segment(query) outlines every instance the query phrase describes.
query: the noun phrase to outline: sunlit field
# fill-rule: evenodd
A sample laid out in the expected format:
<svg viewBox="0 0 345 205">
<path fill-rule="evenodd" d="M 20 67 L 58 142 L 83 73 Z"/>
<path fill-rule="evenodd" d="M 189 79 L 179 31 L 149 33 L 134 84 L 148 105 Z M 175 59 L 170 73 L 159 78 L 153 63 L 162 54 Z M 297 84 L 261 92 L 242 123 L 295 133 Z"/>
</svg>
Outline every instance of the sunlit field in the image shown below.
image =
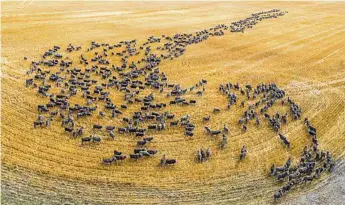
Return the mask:
<svg viewBox="0 0 345 205">
<path fill-rule="evenodd" d="M 274 193 L 287 182 L 280 183 L 269 174 L 273 163 L 277 167 L 283 166 L 290 157 L 292 166 L 298 165 L 305 146 L 312 147 L 312 139 L 304 121 L 305 117 L 317 130 L 318 149 L 329 152 L 335 164 L 334 171 L 324 171 L 320 177 L 296 186 L 277 200 L 278 203 L 287 203 L 304 194 L 318 191 L 322 184 L 330 184 L 329 179 L 339 176 L 340 170 L 344 171 L 345 127 L 345 4 L 331 2 L 129 2 L 1 2 L 1 72 L 1 178 L 2 188 L 1 195 L 3 204 L 172 204 L 274 204 Z M 84 127 L 83 135 L 74 137 L 60 125 L 66 119 L 69 111 L 64 111 L 64 119 L 58 114 L 52 118 L 49 126 L 33 126 L 39 115 L 37 106 L 49 103 L 49 98 L 37 92 L 42 80 L 34 80 L 37 86 L 26 86 L 26 80 L 35 77 L 36 72 L 28 73 L 34 62 L 56 59 L 51 56 L 41 58 L 44 53 L 55 46 L 62 48 L 57 52 L 63 56 L 57 60 L 74 61 L 71 66 L 61 72 L 68 79 L 59 87 L 48 78 L 51 74 L 61 71 L 61 64 L 51 67 L 42 64 L 37 67 L 50 71 L 45 84 L 53 86 L 46 94 L 59 93 L 64 88 L 70 94 L 69 88 L 64 85 L 72 76 L 66 70 L 90 68 L 94 65 L 110 68 L 113 76 L 104 79 L 98 72 L 91 72 L 91 79 L 98 80 L 90 88 L 91 96 L 101 96 L 93 93 L 94 87 L 116 76 L 119 81 L 126 77 L 122 74 L 132 70 L 128 67 L 121 71 L 114 67 L 122 65 L 120 53 L 127 46 L 110 50 L 107 45 L 88 50 L 93 43 L 115 45 L 123 41 L 135 41 L 138 54 L 128 57 L 128 66 L 134 61 L 139 68 L 147 64 L 136 63 L 145 57 L 145 47 L 150 46 L 150 53 L 166 55 L 171 50 L 158 48 L 171 41 L 165 38 L 177 34 L 192 34 L 224 24 L 229 27 L 231 23 L 250 17 L 253 13 L 278 9 L 285 13 L 277 18 L 264 19 L 251 28 L 246 28 L 243 33 L 223 29 L 224 35 L 210 37 L 203 41 L 186 46 L 183 55 L 163 58 L 159 65 L 159 77 L 167 76 L 167 84 L 180 85 L 181 89 L 188 89 L 181 97 L 192 103 L 170 105 L 175 96 L 169 96 L 173 88 L 155 89 L 147 85 L 135 98 L 143 99 L 152 93 L 155 103 L 167 104 L 162 108 L 152 108 L 150 112 L 174 114 L 174 118 L 165 121 L 166 127 L 161 130 L 147 130 L 144 135 L 154 139 L 143 146 L 136 145 L 142 138 L 128 133 L 120 134 L 117 128 L 128 126 L 122 118 L 131 118 L 135 112 L 141 111 L 143 104 L 138 102 L 130 103 L 124 101 L 125 92 L 110 86 L 102 90 L 110 92 L 109 99 L 123 113 L 112 117 L 111 111 L 104 109 L 105 101 L 96 101 L 89 106 L 98 106 L 91 116 L 77 118 L 74 112 L 75 128 Z M 260 111 L 261 105 L 256 109 L 261 125 L 256 125 L 255 117 L 246 124 L 247 130 L 239 123 L 244 111 L 263 96 L 254 99 L 252 90 L 250 99 L 240 92 L 247 84 L 255 88 L 262 83 L 266 84 L 273 83 L 286 93 L 266 113 L 270 115 L 289 113 L 286 121 L 276 133 Z M 238 95 L 237 103 L 228 108 L 228 97 L 219 88 L 229 82 L 239 85 L 242 89 L 229 91 Z M 158 151 L 153 156 L 130 160 L 130 154 L 139 146 Z M 102 163 L 103 159 L 112 157 L 114 150 L 122 152 L 128 158 L 109 165 Z M 69 98 L 69 106 L 81 105 L 88 106 L 79 87 L 76 95 Z M 186 115 L 194 126 L 193 136 L 186 136 L 184 128 L 180 123 Z M 300 119 L 293 119 L 287 97 L 297 104 L 301 111 Z M 212 150 L 210 157 L 202 162 L 198 162 L 197 153 L 200 148 Z M 177 164 L 160 166 L 163 154 L 170 159 L 177 159 Z M 91 135 L 101 137 L 101 142 L 90 142 L 82 143 L 81 139 Z M 111 64 L 98 64 L 90 60 L 99 54 Z M 204 127 L 223 131 L 219 135 L 211 136 Z M 105 126 L 116 126 L 113 139 L 106 130 Z M 286 147 L 277 133 L 283 134 L 289 140 L 290 146 Z M 147 128 L 156 121 L 144 121 L 138 127 Z M 320 191 L 320 202 L 327 203 L 328 196 Z M 247 149 L 246 157 L 240 161 L 240 153 L 243 146 Z M 151 36 L 162 40 L 144 45 Z M 136 79 L 143 81 L 157 67 Z M 82 47 L 68 52 L 69 44 Z M 223 134 L 227 137 L 227 145 L 222 146 Z M 93 129 L 93 125 L 103 125 L 101 130 Z M 88 60 L 88 64 L 81 61 L 81 55 Z M 177 120 L 180 124 L 173 126 L 169 123 Z M 340 198 L 333 204 L 341 204 Z M 125 103 L 129 108 L 121 108 Z M 214 113 L 215 107 L 221 111 Z M 202 119 L 211 116 L 208 121 Z"/>
</svg>

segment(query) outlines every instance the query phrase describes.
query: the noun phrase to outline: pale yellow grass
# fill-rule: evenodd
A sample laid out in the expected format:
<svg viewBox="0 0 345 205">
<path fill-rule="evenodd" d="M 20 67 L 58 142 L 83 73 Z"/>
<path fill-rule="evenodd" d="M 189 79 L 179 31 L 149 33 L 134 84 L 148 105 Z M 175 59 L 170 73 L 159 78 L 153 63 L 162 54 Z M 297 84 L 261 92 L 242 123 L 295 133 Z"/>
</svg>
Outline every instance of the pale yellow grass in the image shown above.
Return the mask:
<svg viewBox="0 0 345 205">
<path fill-rule="evenodd" d="M 3 182 L 23 187 L 28 183 L 30 188 L 27 194 L 13 188 L 15 193 L 24 199 L 29 199 L 26 194 L 38 195 L 30 200 L 42 200 L 39 195 L 48 196 L 52 192 L 59 192 L 60 197 L 45 200 L 69 200 L 79 203 L 145 203 L 187 202 L 192 203 L 272 203 L 272 194 L 279 186 L 267 176 L 268 167 L 273 163 L 281 164 L 291 155 L 296 162 L 303 147 L 310 142 L 301 121 L 292 121 L 283 129 L 293 145 L 290 150 L 285 150 L 271 129 L 265 126 L 259 130 L 252 125 L 248 133 L 242 134 L 236 125 L 241 109 L 235 109 L 231 112 L 223 112 L 216 116 L 211 115 L 212 120 L 208 125 L 216 129 L 227 123 L 233 131 L 230 135 L 228 148 L 222 151 L 218 150 L 219 139 L 211 139 L 203 133 L 201 118 L 211 113 L 213 107 L 225 108 L 226 99 L 216 91 L 220 83 L 233 82 L 256 84 L 263 82 L 274 82 L 285 90 L 303 109 L 303 117 L 309 117 L 312 123 L 318 130 L 321 148 L 332 152 L 336 159 L 343 159 L 345 144 L 345 37 L 345 4 L 341 3 L 235 2 L 142 3 L 82 2 L 63 3 L 41 2 L 24 3 L 16 2 L 2 3 L 2 102 L 1 131 Z M 168 109 L 179 116 L 192 112 L 192 119 L 199 127 L 192 139 L 185 139 L 181 130 L 169 130 L 159 134 L 152 133 L 156 138 L 151 147 L 179 160 L 176 166 L 163 169 L 158 167 L 159 157 L 134 162 L 127 161 L 117 166 L 106 167 L 100 164 L 101 158 L 110 156 L 115 148 L 130 154 L 136 143 L 134 137 L 120 136 L 114 141 L 106 140 L 97 146 L 80 146 L 80 142 L 67 136 L 56 121 L 50 129 L 34 129 L 32 123 L 37 115 L 37 104 L 46 103 L 46 98 L 39 97 L 34 90 L 25 88 L 25 72 L 30 62 L 54 45 L 66 46 L 70 43 L 86 47 L 93 41 L 115 44 L 122 40 L 136 39 L 141 42 L 151 35 L 190 33 L 222 23 L 226 24 L 247 17 L 252 13 L 277 8 L 290 11 L 286 16 L 261 22 L 254 28 L 242 34 L 228 33 L 224 36 L 211 38 L 205 42 L 188 47 L 185 55 L 175 60 L 162 62 L 160 69 L 167 74 L 170 82 L 179 83 L 183 86 L 191 86 L 203 78 L 208 80 L 206 93 L 195 107 L 173 107 Z M 215 154 L 209 162 L 199 164 L 194 161 L 195 151 L 202 146 L 210 146 Z M 246 145 L 249 151 L 247 159 L 240 164 L 237 159 L 241 145 Z M 93 122 L 105 122 L 94 116 Z M 114 99 L 117 103 L 121 102 L 122 94 L 118 93 L 120 99 Z M 301 192 L 296 189 L 288 198 Z M 90 125 L 89 119 L 81 122 Z M 30 60 L 23 62 L 24 55 Z M 15 196 L 7 194 L 8 200 Z M 134 112 L 134 106 L 127 113 Z M 117 124 L 119 120 L 110 122 Z"/>
</svg>

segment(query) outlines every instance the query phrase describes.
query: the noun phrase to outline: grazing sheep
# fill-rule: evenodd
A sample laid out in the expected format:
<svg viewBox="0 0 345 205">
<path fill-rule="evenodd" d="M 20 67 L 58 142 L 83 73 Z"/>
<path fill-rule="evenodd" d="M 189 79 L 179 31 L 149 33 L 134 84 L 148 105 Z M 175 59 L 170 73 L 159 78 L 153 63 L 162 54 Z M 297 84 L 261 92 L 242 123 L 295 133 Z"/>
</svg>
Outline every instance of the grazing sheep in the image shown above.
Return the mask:
<svg viewBox="0 0 345 205">
<path fill-rule="evenodd" d="M 245 159 L 247 152 L 247 150 L 245 146 L 243 146 L 240 153 L 240 160 L 241 160 Z"/>
<path fill-rule="evenodd" d="M 213 111 L 213 113 L 219 113 L 220 112 L 220 108 L 214 108 Z"/>
</svg>

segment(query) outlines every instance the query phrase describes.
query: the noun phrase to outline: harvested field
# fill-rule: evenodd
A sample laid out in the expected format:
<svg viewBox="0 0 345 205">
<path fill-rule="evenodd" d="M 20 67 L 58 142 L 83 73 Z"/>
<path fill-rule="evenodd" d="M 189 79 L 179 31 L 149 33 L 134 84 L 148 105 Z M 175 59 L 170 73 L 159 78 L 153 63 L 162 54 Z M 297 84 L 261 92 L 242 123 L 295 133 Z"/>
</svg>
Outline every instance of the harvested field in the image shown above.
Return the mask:
<svg viewBox="0 0 345 205">
<path fill-rule="evenodd" d="M 341 204 L 339 198 L 344 196 L 343 190 L 331 186 L 344 187 L 344 178 L 339 170 L 344 170 L 345 136 L 345 4 L 341 2 L 178 2 L 128 2 L 92 2 L 82 3 L 30 2 L 2 2 L 1 23 L 2 49 L 1 64 L 2 69 L 1 84 L 1 182 L 2 186 L 1 199 L 3 204 L 148 204 L 152 203 L 203 204 L 274 204 L 273 193 L 283 185 L 269 175 L 271 165 L 282 166 L 290 156 L 293 165 L 298 164 L 305 145 L 313 145 L 303 122 L 304 117 L 317 129 L 318 148 L 330 152 L 335 162 L 334 172 L 327 172 L 311 182 L 294 188 L 277 201 L 284 203 L 300 203 Z M 196 126 L 192 137 L 186 137 L 181 126 L 177 128 L 168 126 L 162 131 L 147 131 L 145 137 L 154 136 L 153 140 L 145 146 L 159 151 L 156 155 L 138 160 L 128 159 L 112 165 L 102 165 L 102 160 L 111 156 L 115 149 L 129 156 L 137 146 L 138 137 L 116 133 L 114 139 L 109 138 L 106 131 L 94 131 L 93 125 L 113 125 L 117 128 L 124 126 L 122 119 L 130 116 L 141 107 L 137 103 L 121 110 L 123 114 L 113 118 L 103 109 L 104 103 L 100 104 L 97 111 L 89 117 L 76 120 L 77 126 L 85 126 L 84 137 L 94 134 L 101 136 L 102 142 L 81 144 L 81 137 L 74 138 L 61 127 L 61 118 L 54 119 L 49 127 L 33 127 L 38 115 L 37 105 L 49 103 L 49 99 L 37 93 L 37 88 L 26 87 L 25 80 L 34 77 L 27 74 L 32 61 L 42 60 L 42 54 L 56 45 L 61 47 L 60 53 L 74 61 L 72 68 L 92 67 L 79 62 L 81 53 L 89 60 L 95 56 L 94 51 L 86 52 L 92 42 L 114 44 L 135 39 L 139 46 L 150 37 L 173 36 L 178 33 L 190 34 L 222 24 L 226 24 L 247 18 L 253 13 L 275 9 L 288 12 L 283 16 L 264 20 L 253 27 L 240 32 L 224 31 L 225 35 L 213 36 L 197 44 L 189 44 L 182 56 L 161 61 L 159 71 L 165 73 L 169 82 L 188 89 L 206 78 L 205 90 L 201 96 L 196 96 L 195 91 L 187 93 L 184 97 L 189 100 L 196 100 L 195 105 L 169 105 L 168 89 L 163 91 L 146 89 L 138 96 L 143 98 L 152 92 L 156 103 L 162 102 L 168 105 L 159 112 L 167 111 L 175 115 L 174 121 L 189 113 L 191 122 Z M 248 131 L 244 132 L 238 122 L 244 110 L 238 105 L 246 98 L 239 93 L 239 104 L 227 110 L 227 97 L 219 91 L 219 86 L 229 82 L 238 83 L 242 86 L 274 83 L 302 109 L 301 119 L 294 121 L 290 115 L 287 123 L 278 130 L 289 139 L 290 148 L 286 148 L 277 135 L 262 116 L 260 126 L 255 126 L 255 121 L 249 123 Z M 220 150 L 221 135 L 212 137 L 205 132 L 204 126 L 222 130 L 225 123 L 229 129 L 226 148 Z M 119 107 L 124 103 L 124 92 L 111 88 L 110 99 Z M 201 148 L 211 147 L 212 153 L 210 158 L 202 163 L 197 162 L 196 153 Z M 159 163 L 163 153 L 169 158 L 177 159 L 177 164 L 161 167 Z M 289 106 L 272 106 L 269 114 L 290 112 Z M 69 105 L 86 104 L 79 91 L 80 97 L 71 97 Z M 245 160 L 239 161 L 240 149 L 245 145 L 248 151 Z M 110 63 L 121 65 L 120 56 L 112 57 L 109 50 L 107 59 L 116 59 Z M 65 51 L 70 44 L 81 46 L 80 51 Z M 105 113 L 105 117 L 98 115 L 100 106 Z M 213 108 L 219 108 L 221 113 L 213 114 Z M 210 121 L 203 122 L 204 116 L 210 116 Z M 136 62 L 143 56 L 133 56 Z M 306 192 L 311 199 L 302 198 Z M 53 92 L 59 91 L 58 87 L 52 87 Z M 255 102 L 250 100 L 245 105 Z M 145 128 L 152 123 L 145 123 Z"/>
</svg>

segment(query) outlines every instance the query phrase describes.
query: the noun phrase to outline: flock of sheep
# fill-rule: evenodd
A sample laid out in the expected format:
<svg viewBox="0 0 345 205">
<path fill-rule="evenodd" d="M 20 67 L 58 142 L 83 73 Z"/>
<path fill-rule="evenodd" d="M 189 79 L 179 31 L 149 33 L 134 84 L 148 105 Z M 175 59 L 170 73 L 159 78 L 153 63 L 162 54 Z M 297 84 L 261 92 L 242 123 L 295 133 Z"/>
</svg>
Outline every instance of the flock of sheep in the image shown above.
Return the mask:
<svg viewBox="0 0 345 205">
<path fill-rule="evenodd" d="M 35 88 L 39 95 L 49 98 L 49 102 L 38 106 L 38 116 L 34 123 L 34 127 L 50 127 L 52 120 L 61 121 L 61 127 L 75 138 L 80 137 L 82 144 L 100 143 L 106 134 L 113 139 L 118 135 L 133 135 L 137 137 L 136 148 L 127 155 L 116 149 L 110 158 L 104 158 L 102 163 L 108 165 L 122 161 L 128 158 L 136 160 L 145 157 L 152 157 L 159 151 L 148 147 L 155 138 L 147 136 L 148 133 L 161 132 L 170 127 L 182 127 L 184 137 L 193 137 L 196 124 L 192 122 L 190 114 L 179 116 L 164 110 L 168 106 L 192 106 L 198 103 L 198 98 L 206 92 L 207 80 L 202 79 L 192 87 L 184 88 L 178 84 L 168 83 L 168 77 L 158 67 L 163 60 L 178 58 L 183 55 L 189 45 L 199 43 L 211 37 L 225 35 L 225 32 L 244 32 L 244 28 L 251 28 L 260 21 L 281 16 L 288 12 L 283 12 L 278 9 L 273 9 L 269 11 L 256 13 L 245 19 L 233 23 L 229 26 L 222 24 L 190 34 L 176 34 L 172 36 L 150 37 L 139 47 L 136 40 L 122 41 L 114 45 L 94 42 L 85 50 L 91 58 L 86 57 L 80 46 L 67 45 L 66 53 L 78 52 L 79 60 L 75 62 L 66 55 L 58 52 L 62 51 L 61 46 L 55 46 L 44 53 L 41 60 L 32 62 L 27 75 L 35 76 L 26 80 L 26 87 Z M 250 128 L 250 122 L 254 121 L 254 126 L 260 127 L 263 119 L 277 133 L 283 145 L 289 148 L 291 144 L 287 137 L 280 132 L 282 125 L 286 124 L 290 115 L 292 121 L 301 119 L 302 109 L 286 95 L 275 83 L 263 83 L 255 87 L 248 84 L 241 86 L 237 83 L 228 83 L 219 86 L 219 92 L 227 98 L 227 107 L 229 111 L 234 106 L 242 107 L 243 113 L 238 123 L 244 133 Z M 288 184 L 274 194 L 275 199 L 279 198 L 297 184 L 317 178 L 323 171 L 333 169 L 334 163 L 329 153 L 317 149 L 316 130 L 306 121 L 308 131 L 312 136 L 312 149 L 305 148 L 300 164 L 292 166 L 290 160 L 282 167 L 272 166 L 271 175 L 282 181 L 288 179 Z M 78 120 L 95 115 L 104 118 L 122 118 L 122 125 L 105 125 L 93 124 L 90 129 L 79 125 Z M 212 136 L 223 135 L 218 148 L 225 149 L 227 145 L 227 135 L 231 130 L 225 123 L 221 129 L 213 129 L 204 125 L 205 134 Z M 196 151 L 196 158 L 200 163 L 208 160 L 213 156 L 210 147 Z M 276 113 L 272 116 L 266 113 L 274 104 L 290 107 L 290 113 Z M 164 154 L 159 162 L 161 166 L 176 164 L 178 159 L 168 158 Z M 114 90 L 124 93 L 123 103 L 116 105 L 111 98 L 114 97 Z M 134 105 L 140 105 L 133 115 L 125 116 L 125 110 Z M 82 105 L 78 104 L 73 105 L 68 101 L 72 98 L 81 98 L 86 102 Z M 247 153 L 247 147 L 243 146 L 239 153 L 239 160 L 245 160 Z M 168 102 L 157 102 L 155 95 L 164 95 Z M 212 116 L 205 116 L 201 119 L 204 123 L 212 120 Z M 213 115 L 224 111 L 216 106 L 213 110 Z M 150 94 L 140 97 L 144 90 L 151 90 Z M 183 96 L 187 93 L 195 97 L 191 100 Z M 120 58 L 120 63 L 113 63 L 115 58 Z M 85 137 L 85 130 L 90 130 L 90 135 Z M 240 98 L 244 99 L 239 103 Z"/>
</svg>

